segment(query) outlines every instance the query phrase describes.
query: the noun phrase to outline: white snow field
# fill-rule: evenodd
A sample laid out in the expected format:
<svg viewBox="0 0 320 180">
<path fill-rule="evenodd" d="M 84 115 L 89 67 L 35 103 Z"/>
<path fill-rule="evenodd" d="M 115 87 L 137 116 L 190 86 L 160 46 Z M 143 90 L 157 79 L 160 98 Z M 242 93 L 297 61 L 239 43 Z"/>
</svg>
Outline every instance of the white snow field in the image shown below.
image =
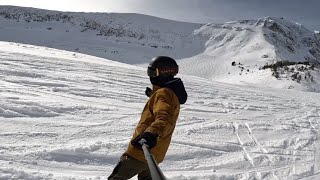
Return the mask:
<svg viewBox="0 0 320 180">
<path fill-rule="evenodd" d="M 144 68 L 77 53 L 30 45 L 6 42 L 0 42 L 0 179 L 107 179 L 121 154 L 125 151 L 145 103 L 148 99 L 144 94 L 145 87 L 150 85 Z M 169 150 L 164 162 L 159 165 L 168 180 L 209 180 L 220 179 L 225 180 L 238 179 L 319 179 L 320 158 L 319 154 L 320 140 L 319 132 L 320 128 L 320 93 L 235 85 L 209 81 L 203 78 L 178 74 L 184 82 L 189 98 L 186 104 L 181 106 L 181 111 Z"/>
<path fill-rule="evenodd" d="M 280 81 L 272 76 L 272 71 L 260 71 L 259 69 L 265 65 L 280 61 L 301 62 L 306 60 L 320 64 L 320 34 L 306 29 L 303 25 L 280 18 L 274 17 L 267 17 L 250 20 L 242 20 L 217 24 L 216 23 L 200 24 L 174 21 L 145 15 L 120 13 L 79 13 L 52 11 L 38 9 L 9 6 L 0 6 L 0 41 L 14 42 L 48 47 L 82 53 L 134 65 L 145 66 L 154 56 L 163 55 L 170 56 L 180 61 L 180 66 L 183 74 L 201 77 L 225 83 L 248 85 L 254 85 L 284 89 L 293 88 L 297 90 L 320 92 L 320 77 L 319 72 L 311 71 L 314 81 L 302 79 L 300 83 L 291 80 L 291 74 L 284 74 Z M 306 72 L 300 72 L 300 76 L 304 77 Z M 237 66 L 231 66 L 232 62 L 236 62 Z"/>
</svg>

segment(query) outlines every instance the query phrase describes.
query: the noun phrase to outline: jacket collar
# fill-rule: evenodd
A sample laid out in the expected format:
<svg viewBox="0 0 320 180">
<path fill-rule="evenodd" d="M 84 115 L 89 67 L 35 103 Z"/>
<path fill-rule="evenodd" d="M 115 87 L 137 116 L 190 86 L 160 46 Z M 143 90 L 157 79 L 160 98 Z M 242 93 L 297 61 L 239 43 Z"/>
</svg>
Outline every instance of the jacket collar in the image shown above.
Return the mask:
<svg viewBox="0 0 320 180">
<path fill-rule="evenodd" d="M 153 85 L 152 88 L 152 94 L 154 94 L 154 92 L 155 92 L 162 87 L 155 85 Z"/>
</svg>

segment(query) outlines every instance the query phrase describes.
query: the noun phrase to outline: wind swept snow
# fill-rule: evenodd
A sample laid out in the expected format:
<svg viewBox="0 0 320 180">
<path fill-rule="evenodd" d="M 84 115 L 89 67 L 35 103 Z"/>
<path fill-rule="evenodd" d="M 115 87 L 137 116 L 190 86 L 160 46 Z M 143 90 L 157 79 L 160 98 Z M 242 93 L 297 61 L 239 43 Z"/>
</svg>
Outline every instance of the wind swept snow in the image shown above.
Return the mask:
<svg viewBox="0 0 320 180">
<path fill-rule="evenodd" d="M 125 150 L 147 98 L 144 94 L 145 87 L 150 85 L 144 68 L 137 67 L 77 53 L 21 44 L 0 42 L 0 179 L 107 179 L 118 160 L 119 157 Z M 183 105 L 170 148 L 164 161 L 159 165 L 168 179 L 203 179 L 299 179 L 303 178 L 318 179 L 314 175 L 319 173 L 319 143 L 320 94 L 314 93 L 241 86 L 212 82 L 196 77 L 181 75 L 189 95 L 187 103 Z"/>
</svg>

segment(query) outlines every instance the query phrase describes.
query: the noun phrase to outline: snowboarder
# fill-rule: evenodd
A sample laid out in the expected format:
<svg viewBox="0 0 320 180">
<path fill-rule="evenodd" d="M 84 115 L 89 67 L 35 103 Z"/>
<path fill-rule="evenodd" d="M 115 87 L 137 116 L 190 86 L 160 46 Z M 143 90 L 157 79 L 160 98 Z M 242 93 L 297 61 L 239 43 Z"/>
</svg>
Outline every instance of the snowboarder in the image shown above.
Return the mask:
<svg viewBox="0 0 320 180">
<path fill-rule="evenodd" d="M 152 85 L 152 89 L 148 88 L 146 90 L 146 94 L 149 98 L 142 112 L 140 120 L 134 132 L 131 140 L 125 153 L 120 158 L 120 160 L 114 169 L 112 173 L 108 178 L 110 180 L 122 180 L 129 179 L 138 174 L 138 180 L 151 180 L 151 177 L 148 166 L 143 153 L 141 144 L 138 142 L 142 139 L 145 139 L 148 146 L 154 156 L 156 161 L 158 164 L 162 162 L 168 149 L 180 110 L 180 104 L 184 104 L 188 98 L 183 83 L 180 78 L 173 78 L 178 72 L 178 66 L 175 60 L 166 56 L 159 56 L 154 58 L 153 58 L 148 67 L 147 72 Z"/>
</svg>

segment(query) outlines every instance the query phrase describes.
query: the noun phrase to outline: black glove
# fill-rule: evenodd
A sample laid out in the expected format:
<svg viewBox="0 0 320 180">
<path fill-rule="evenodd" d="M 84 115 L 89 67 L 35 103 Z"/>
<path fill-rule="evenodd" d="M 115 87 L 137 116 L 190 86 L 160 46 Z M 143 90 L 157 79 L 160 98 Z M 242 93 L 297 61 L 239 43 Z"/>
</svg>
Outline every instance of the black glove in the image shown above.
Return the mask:
<svg viewBox="0 0 320 180">
<path fill-rule="evenodd" d="M 145 93 L 147 97 L 150 97 L 152 93 L 152 89 L 148 87 L 146 87 Z"/>
<path fill-rule="evenodd" d="M 158 134 L 154 134 L 149 132 L 145 132 L 141 134 L 131 141 L 131 144 L 136 148 L 140 150 L 142 150 L 142 144 L 138 143 L 142 140 L 140 139 L 144 139 L 146 140 L 145 144 L 148 145 L 149 149 L 150 149 L 156 146 L 157 142 L 157 140 Z"/>
</svg>

